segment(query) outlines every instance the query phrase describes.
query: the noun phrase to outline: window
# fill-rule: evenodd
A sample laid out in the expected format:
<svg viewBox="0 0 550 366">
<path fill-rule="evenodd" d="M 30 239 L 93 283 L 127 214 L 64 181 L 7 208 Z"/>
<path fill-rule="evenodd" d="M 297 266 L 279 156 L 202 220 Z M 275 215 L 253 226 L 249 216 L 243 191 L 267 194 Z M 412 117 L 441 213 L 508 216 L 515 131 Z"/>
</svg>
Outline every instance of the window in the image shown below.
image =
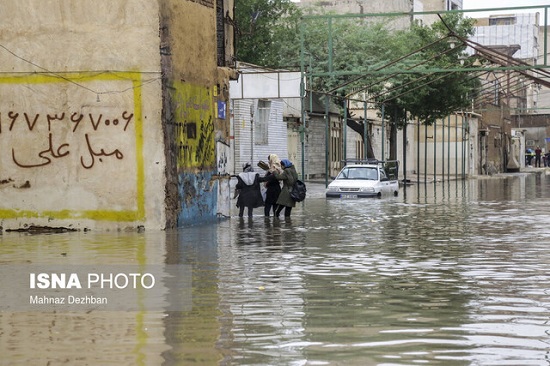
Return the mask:
<svg viewBox="0 0 550 366">
<path fill-rule="evenodd" d="M 259 100 L 258 102 L 257 113 L 254 120 L 254 136 L 255 144 L 260 145 L 268 145 L 268 129 L 270 116 L 271 106 L 271 101 L 265 100 Z"/>
<path fill-rule="evenodd" d="M 491 26 L 502 25 L 512 25 L 516 24 L 516 17 L 514 16 L 504 16 L 500 17 L 490 17 L 489 21 L 489 25 Z"/>
<path fill-rule="evenodd" d="M 460 6 L 456 3 L 451 0 L 452 1 L 448 1 L 447 6 L 447 10 L 460 10 Z"/>
</svg>

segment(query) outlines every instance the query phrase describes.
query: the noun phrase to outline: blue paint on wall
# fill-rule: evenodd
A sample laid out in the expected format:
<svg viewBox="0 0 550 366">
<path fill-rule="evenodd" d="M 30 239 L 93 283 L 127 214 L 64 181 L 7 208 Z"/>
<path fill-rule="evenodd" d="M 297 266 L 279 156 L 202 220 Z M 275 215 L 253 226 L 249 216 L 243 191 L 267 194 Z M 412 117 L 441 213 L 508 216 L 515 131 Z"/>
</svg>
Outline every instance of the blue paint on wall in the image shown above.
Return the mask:
<svg viewBox="0 0 550 366">
<path fill-rule="evenodd" d="M 213 221 L 217 219 L 217 204 L 218 180 L 212 178 L 215 172 L 190 173 L 182 173 L 178 174 L 178 193 L 180 209 L 178 216 L 178 227 Z"/>
</svg>

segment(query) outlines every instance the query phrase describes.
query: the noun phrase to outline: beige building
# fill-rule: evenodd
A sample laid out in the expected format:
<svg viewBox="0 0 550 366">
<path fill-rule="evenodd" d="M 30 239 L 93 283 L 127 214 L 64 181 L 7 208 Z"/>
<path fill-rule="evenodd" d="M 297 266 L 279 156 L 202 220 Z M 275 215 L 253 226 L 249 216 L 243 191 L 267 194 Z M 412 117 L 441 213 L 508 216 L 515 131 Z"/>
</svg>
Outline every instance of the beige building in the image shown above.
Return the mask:
<svg viewBox="0 0 550 366">
<path fill-rule="evenodd" d="M 92 2 L 21 0 L 5 0 L 0 5 L 4 19 L 0 26 L 0 223 L 4 230 L 42 226 L 78 229 L 133 229 L 142 227 L 156 229 L 216 218 L 228 208 L 220 204 L 228 194 L 229 185 L 221 184 L 224 167 L 217 162 L 230 138 L 226 111 L 229 79 L 234 76 L 230 67 L 233 57 L 232 0 L 163 0 L 153 1 L 131 0 L 100 0 Z"/>
</svg>

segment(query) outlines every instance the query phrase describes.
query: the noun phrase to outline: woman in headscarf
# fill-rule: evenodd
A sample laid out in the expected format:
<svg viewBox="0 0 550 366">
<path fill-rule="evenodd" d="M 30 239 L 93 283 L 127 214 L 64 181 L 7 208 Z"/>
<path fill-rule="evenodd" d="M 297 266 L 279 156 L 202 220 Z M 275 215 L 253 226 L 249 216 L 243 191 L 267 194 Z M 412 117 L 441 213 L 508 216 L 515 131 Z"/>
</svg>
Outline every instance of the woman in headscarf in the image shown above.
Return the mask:
<svg viewBox="0 0 550 366">
<path fill-rule="evenodd" d="M 283 172 L 280 159 L 276 154 L 270 154 L 268 157 L 268 163 L 269 167 L 268 170 L 263 178 L 261 178 L 261 181 L 265 182 L 266 191 L 264 211 L 265 216 L 269 218 L 272 209 L 275 216 L 278 205 L 277 202 L 281 189 L 280 183 L 275 174 L 275 173 L 279 174 Z"/>
<path fill-rule="evenodd" d="M 283 182 L 283 186 L 277 202 L 278 207 L 276 211 L 276 216 L 279 217 L 280 213 L 285 208 L 284 217 L 290 217 L 292 209 L 297 203 L 291 198 L 290 193 L 294 184 L 298 179 L 298 175 L 294 166 L 292 162 L 287 159 L 282 159 L 281 164 L 284 170 L 280 173 L 274 173 L 277 179 Z"/>
<path fill-rule="evenodd" d="M 264 205 L 263 199 L 261 194 L 260 185 L 260 175 L 254 172 L 250 163 L 245 163 L 243 166 L 243 172 L 237 175 L 237 183 L 236 188 L 239 192 L 236 205 L 239 207 L 239 217 L 243 217 L 245 207 L 248 207 L 248 217 L 252 217 L 254 208 L 260 207 Z"/>
</svg>

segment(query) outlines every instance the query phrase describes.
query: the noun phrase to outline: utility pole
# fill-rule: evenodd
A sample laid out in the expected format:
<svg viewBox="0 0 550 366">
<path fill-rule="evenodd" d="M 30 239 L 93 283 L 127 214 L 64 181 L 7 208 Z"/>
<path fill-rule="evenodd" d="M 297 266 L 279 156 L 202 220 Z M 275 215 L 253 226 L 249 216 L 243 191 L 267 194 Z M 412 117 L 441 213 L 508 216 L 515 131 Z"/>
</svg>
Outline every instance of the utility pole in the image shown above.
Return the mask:
<svg viewBox="0 0 550 366">
<path fill-rule="evenodd" d="M 252 103 L 250 107 L 250 146 L 251 152 L 250 163 L 253 167 L 254 166 L 253 162 L 254 156 L 254 128 L 253 130 L 254 122 L 254 101 L 252 101 Z"/>
</svg>

